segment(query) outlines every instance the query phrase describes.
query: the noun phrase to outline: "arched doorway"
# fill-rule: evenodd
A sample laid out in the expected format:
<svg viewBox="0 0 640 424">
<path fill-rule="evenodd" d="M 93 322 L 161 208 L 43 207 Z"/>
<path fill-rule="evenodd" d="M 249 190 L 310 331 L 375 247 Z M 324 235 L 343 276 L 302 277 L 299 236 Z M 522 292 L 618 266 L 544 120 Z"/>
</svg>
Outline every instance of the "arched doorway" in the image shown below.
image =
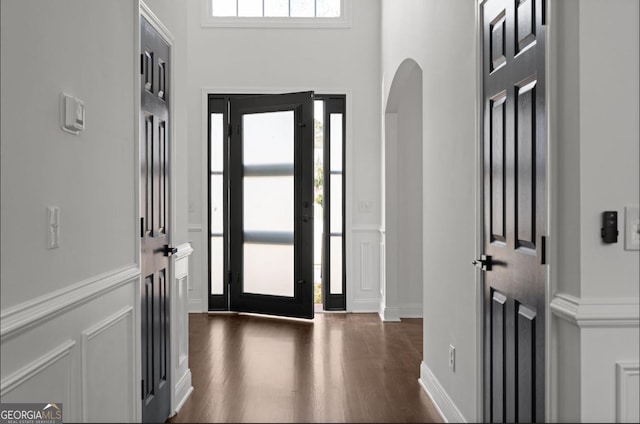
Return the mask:
<svg viewBox="0 0 640 424">
<path fill-rule="evenodd" d="M 384 177 L 383 192 L 383 235 L 382 258 L 383 262 L 381 316 L 384 321 L 396 321 L 404 317 L 422 317 L 422 292 L 423 280 L 422 257 L 423 232 L 422 157 L 423 130 L 422 125 L 422 69 L 413 59 L 406 59 L 399 67 L 394 77 L 385 109 L 385 122 L 383 160 Z"/>
</svg>

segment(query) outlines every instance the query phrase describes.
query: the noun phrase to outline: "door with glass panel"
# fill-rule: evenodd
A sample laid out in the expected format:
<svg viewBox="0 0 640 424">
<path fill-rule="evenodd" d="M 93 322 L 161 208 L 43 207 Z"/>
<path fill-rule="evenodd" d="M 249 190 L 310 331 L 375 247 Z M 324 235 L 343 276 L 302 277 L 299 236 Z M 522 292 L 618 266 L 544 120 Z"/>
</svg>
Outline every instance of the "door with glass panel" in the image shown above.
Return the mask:
<svg viewBox="0 0 640 424">
<path fill-rule="evenodd" d="M 312 92 L 238 98 L 230 100 L 229 187 L 229 278 L 230 310 L 307 318 L 313 318 L 313 96 Z"/>
</svg>

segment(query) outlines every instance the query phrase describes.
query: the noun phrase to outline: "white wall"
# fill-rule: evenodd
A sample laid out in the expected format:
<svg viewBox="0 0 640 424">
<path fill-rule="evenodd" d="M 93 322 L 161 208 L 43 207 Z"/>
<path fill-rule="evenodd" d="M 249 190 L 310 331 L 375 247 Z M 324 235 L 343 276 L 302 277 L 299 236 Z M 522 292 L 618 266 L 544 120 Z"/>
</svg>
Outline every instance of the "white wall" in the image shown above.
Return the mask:
<svg viewBox="0 0 640 424">
<path fill-rule="evenodd" d="M 407 87 L 412 92 L 406 92 L 398 106 L 398 176 L 397 180 L 398 202 L 397 206 L 398 230 L 398 282 L 400 313 L 400 317 L 422 317 L 423 278 L 422 261 L 423 255 L 422 240 L 423 229 L 422 162 L 422 70 L 416 67 L 407 78 L 410 83 Z"/>
<path fill-rule="evenodd" d="M 476 386 L 478 382 L 476 331 L 476 293 L 475 272 L 472 266 L 460 266 L 473 261 L 475 253 L 475 245 L 476 108 L 476 57 L 475 2 L 454 2 L 443 0 L 424 1 L 416 0 L 384 0 L 382 8 L 382 38 L 383 104 L 387 101 L 391 84 L 400 64 L 407 58 L 415 60 L 423 70 L 422 113 L 423 137 L 422 153 L 423 233 L 423 261 L 424 340 L 422 378 L 424 384 L 438 387 L 459 409 L 460 414 L 470 420 L 478 420 Z M 448 348 L 451 343 L 456 347 L 456 372 L 448 368 Z"/>
<path fill-rule="evenodd" d="M 422 263 L 423 255 L 422 239 L 423 219 L 422 168 L 422 70 L 414 60 L 408 58 L 400 66 L 394 77 L 387 103 L 383 105 L 385 112 L 385 135 L 382 159 L 385 178 L 383 192 L 383 234 L 381 260 L 385 262 L 385 276 L 381 279 L 383 286 L 380 315 L 384 321 L 394 321 L 404 317 L 422 317 L 423 277 Z"/>
<path fill-rule="evenodd" d="M 2 83 L 1 172 L 2 234 L 1 243 L 2 309 L 13 306 L 98 274 L 135 262 L 134 227 L 134 152 L 132 147 L 134 134 L 133 21 L 133 2 L 121 1 L 100 5 L 96 2 L 74 1 L 50 2 L 2 0 Z M 79 137 L 63 132 L 59 124 L 59 96 L 62 91 L 84 100 L 86 109 L 86 128 Z M 45 248 L 47 232 L 46 206 L 58 206 L 60 210 L 60 248 L 52 251 Z"/>
<path fill-rule="evenodd" d="M 352 27 L 337 29 L 217 28 L 200 27 L 201 9 L 199 1 L 191 1 L 188 6 L 189 72 L 188 113 L 189 127 L 189 236 L 195 250 L 192 263 L 193 275 L 189 292 L 192 310 L 206 310 L 207 274 L 206 251 L 207 246 L 206 187 L 207 170 L 203 168 L 206 158 L 206 135 L 203 131 L 203 89 L 214 89 L 218 92 L 283 92 L 301 90 L 313 90 L 321 94 L 347 94 L 347 167 L 346 171 L 347 199 L 347 243 L 348 307 L 353 310 L 378 310 L 378 228 L 380 224 L 380 112 L 380 72 L 380 13 L 379 0 L 352 0 Z M 369 201 L 373 207 L 370 212 L 360 213 L 357 207 L 359 201 Z"/>
<path fill-rule="evenodd" d="M 632 0 L 603 1 L 599 0 L 564 0 L 551 3 L 552 57 L 558 59 L 551 72 L 552 107 L 557 109 L 551 116 L 551 149 L 557 159 L 552 170 L 555 176 L 552 188 L 555 211 L 552 232 L 559 234 L 552 264 L 552 309 L 555 314 L 552 325 L 554 340 L 552 353 L 567 361 L 566 352 L 573 352 L 572 364 L 563 367 L 558 364 L 557 386 L 558 398 L 552 410 L 552 416 L 564 421 L 638 421 L 638 410 L 624 412 L 620 408 L 629 392 L 619 392 L 616 365 L 635 364 L 635 376 L 629 380 L 636 393 L 640 384 L 637 371 L 640 345 L 638 301 L 640 286 L 639 251 L 624 251 L 624 206 L 638 206 L 640 187 L 640 131 L 638 122 L 640 87 L 640 4 Z M 620 235 L 618 244 L 603 244 L 600 238 L 601 213 L 606 210 L 618 210 Z M 561 392 L 570 389 L 565 382 L 573 382 L 574 395 L 568 396 Z M 637 398 L 629 399 L 637 406 Z"/>
</svg>

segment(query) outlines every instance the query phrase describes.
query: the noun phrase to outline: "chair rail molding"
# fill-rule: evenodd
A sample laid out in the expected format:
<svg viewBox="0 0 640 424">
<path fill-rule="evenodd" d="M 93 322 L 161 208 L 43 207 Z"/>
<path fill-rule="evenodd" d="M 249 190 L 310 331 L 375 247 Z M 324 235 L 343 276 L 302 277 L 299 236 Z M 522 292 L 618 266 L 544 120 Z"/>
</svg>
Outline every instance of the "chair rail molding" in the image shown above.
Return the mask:
<svg viewBox="0 0 640 424">
<path fill-rule="evenodd" d="M 137 265 L 129 265 L 124 267 L 95 276 L 85 280 L 6 309 L 0 315 L 0 339 L 3 343 L 9 338 L 15 336 L 32 327 L 42 322 L 78 306 L 138 279 L 141 271 Z"/>
<path fill-rule="evenodd" d="M 553 298 L 550 304 L 550 309 L 554 315 L 582 328 L 593 327 L 638 327 L 640 323 L 640 303 L 638 298 L 580 298 L 567 294 L 561 293 L 557 293 Z"/>
</svg>

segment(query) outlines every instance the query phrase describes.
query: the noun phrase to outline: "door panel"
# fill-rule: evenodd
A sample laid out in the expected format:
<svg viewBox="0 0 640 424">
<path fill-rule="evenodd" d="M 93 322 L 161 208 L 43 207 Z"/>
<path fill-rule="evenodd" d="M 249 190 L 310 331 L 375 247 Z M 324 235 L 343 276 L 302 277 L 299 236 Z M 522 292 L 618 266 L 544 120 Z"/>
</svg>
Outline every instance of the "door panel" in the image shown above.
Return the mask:
<svg viewBox="0 0 640 424">
<path fill-rule="evenodd" d="M 544 59 L 543 0 L 487 0 L 482 5 L 483 39 L 484 155 L 484 250 L 492 263 L 484 275 L 484 418 L 486 422 L 536 422 L 545 420 L 545 274 L 541 246 L 545 223 L 546 146 L 544 88 Z"/>
<path fill-rule="evenodd" d="M 313 318 L 313 93 L 296 93 L 284 95 L 234 98 L 230 101 L 231 136 L 230 141 L 230 302 L 231 310 L 308 318 Z"/>
<path fill-rule="evenodd" d="M 168 276 L 169 263 L 164 247 L 169 245 L 168 234 L 169 212 L 169 129 L 168 97 L 169 47 L 147 21 L 141 16 L 141 111 L 140 115 L 141 203 L 142 207 L 141 228 L 141 254 L 142 270 L 141 307 L 142 341 L 141 345 L 142 361 L 142 422 L 164 422 L 170 413 L 170 370 L 169 366 L 170 350 L 169 330 L 170 322 Z"/>
</svg>

